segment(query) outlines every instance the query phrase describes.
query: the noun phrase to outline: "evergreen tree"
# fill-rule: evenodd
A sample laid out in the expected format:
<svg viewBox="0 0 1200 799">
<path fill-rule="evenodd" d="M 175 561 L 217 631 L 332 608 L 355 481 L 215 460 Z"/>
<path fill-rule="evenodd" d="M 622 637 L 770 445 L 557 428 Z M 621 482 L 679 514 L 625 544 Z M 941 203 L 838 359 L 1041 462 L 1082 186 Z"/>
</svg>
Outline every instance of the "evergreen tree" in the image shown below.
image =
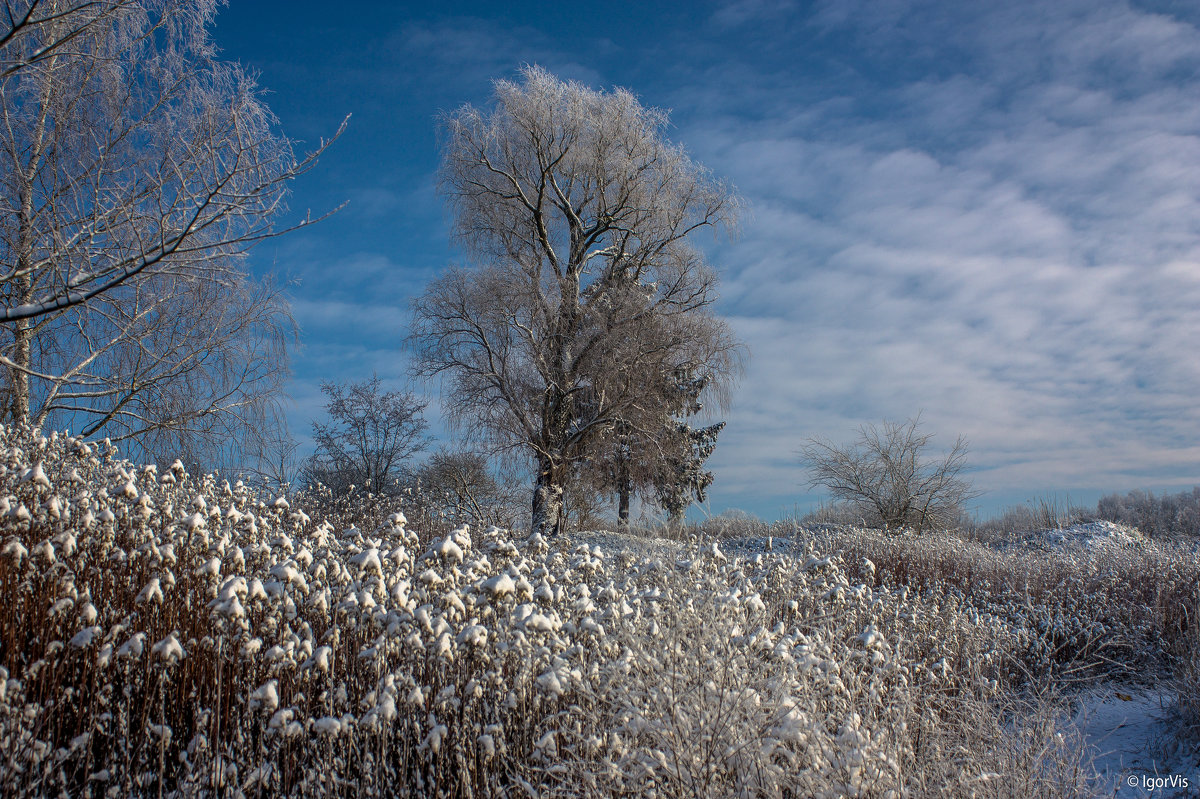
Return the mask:
<svg viewBox="0 0 1200 799">
<path fill-rule="evenodd" d="M 691 378 L 680 374 L 676 384 L 676 392 L 680 401 L 680 409 L 670 421 L 669 434 L 673 444 L 666 451 L 655 485 L 658 504 L 667 512 L 672 523 L 681 522 L 691 502 L 705 502 L 707 490 L 715 479 L 713 473 L 704 469 L 705 462 L 715 449 L 717 437 L 726 424 L 722 421 L 715 424 L 697 428 L 678 418 L 694 416 L 702 410 L 701 395 L 707 382 L 707 377 Z"/>
<path fill-rule="evenodd" d="M 657 412 L 648 424 L 644 420 L 639 425 L 625 418 L 615 422 L 606 447 L 588 466 L 589 477 L 599 491 L 615 496 L 618 506 L 618 524 L 622 529 L 628 526 L 631 501 L 635 494 L 654 502 L 667 512 L 673 523 L 681 521 L 688 506 L 694 501 L 703 502 L 715 475 L 702 467 L 715 448 L 717 436 L 724 427 L 724 422 L 697 428 L 685 421 L 703 410 L 701 398 L 710 378 L 706 375 L 696 377 L 694 368 L 680 367 L 672 371 L 659 385 Z"/>
</svg>

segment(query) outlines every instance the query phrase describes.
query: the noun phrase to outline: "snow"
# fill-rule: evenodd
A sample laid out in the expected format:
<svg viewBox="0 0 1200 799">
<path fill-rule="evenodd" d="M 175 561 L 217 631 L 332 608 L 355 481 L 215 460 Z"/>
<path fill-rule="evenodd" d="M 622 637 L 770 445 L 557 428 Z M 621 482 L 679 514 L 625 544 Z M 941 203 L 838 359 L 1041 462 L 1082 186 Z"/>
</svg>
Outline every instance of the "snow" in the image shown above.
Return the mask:
<svg viewBox="0 0 1200 799">
<path fill-rule="evenodd" d="M 459 634 L 457 638 L 458 642 L 470 644 L 471 646 L 480 647 L 486 644 L 487 640 L 487 628 L 477 624 L 473 624 L 464 628 Z"/>
<path fill-rule="evenodd" d="M 331 716 L 325 716 L 313 722 L 314 729 L 320 734 L 333 736 L 339 733 L 342 728 L 342 724 L 340 720 Z"/>
<path fill-rule="evenodd" d="M 380 557 L 380 552 L 378 548 L 369 548 L 350 559 L 351 563 L 359 567 L 361 573 L 365 574 L 368 570 L 374 570 L 378 575 L 383 576 L 383 568 Z"/>
<path fill-rule="evenodd" d="M 1200 764 L 1191 749 L 1176 739 L 1171 695 L 1161 688 L 1128 688 L 1108 684 L 1089 690 L 1076 699 L 1076 709 L 1069 725 L 1079 731 L 1094 755 L 1093 764 L 1118 799 L 1129 799 L 1196 796 L 1200 791 Z"/>
<path fill-rule="evenodd" d="M 103 634 L 102 628 L 95 626 L 85 628 L 77 633 L 70 641 L 71 645 L 78 648 L 85 648 L 91 645 L 92 641 L 98 636 Z"/>
<path fill-rule="evenodd" d="M 153 645 L 151 652 L 152 654 L 158 656 L 169 663 L 175 663 L 182 659 L 186 656 L 186 652 L 175 635 L 172 634 Z"/>
<path fill-rule="evenodd" d="M 516 585 L 512 578 L 506 572 L 484 581 L 483 588 L 489 592 L 493 597 L 502 597 L 513 593 L 516 589 Z"/>
<path fill-rule="evenodd" d="M 1078 547 L 1093 551 L 1106 547 L 1136 544 L 1146 539 L 1135 529 L 1103 520 L 1086 523 L 1082 523 L 1060 528 L 1046 529 L 1030 533 L 1025 539 L 1025 544 L 1040 548 L 1061 549 Z"/>
<path fill-rule="evenodd" d="M 302 664 L 301 671 L 307 671 L 314 668 L 324 673 L 328 673 L 330 669 L 330 657 L 332 653 L 332 647 L 323 645 L 316 648 L 311 657 Z"/>
<path fill-rule="evenodd" d="M 40 461 L 24 473 L 23 478 L 23 482 L 31 482 L 42 488 L 49 489 L 51 484 L 43 468 L 43 463 Z"/>
<path fill-rule="evenodd" d="M 117 657 L 122 658 L 139 658 L 142 654 L 146 638 L 145 632 L 138 632 L 132 636 L 117 650 Z"/>
<path fill-rule="evenodd" d="M 278 708 L 280 703 L 277 688 L 277 680 L 271 679 L 266 682 L 249 695 L 251 709 L 252 708 L 262 707 L 265 712 L 273 712 Z"/>
<path fill-rule="evenodd" d="M 452 536 L 448 536 L 440 542 L 436 548 L 436 553 L 450 563 L 460 563 L 463 561 L 464 553 Z"/>
<path fill-rule="evenodd" d="M 143 604 L 147 602 L 157 601 L 160 605 L 163 601 L 164 597 L 160 584 L 160 579 L 156 577 L 151 578 L 135 599 L 135 604 Z"/>
<path fill-rule="evenodd" d="M 857 638 L 864 648 L 869 648 L 882 640 L 882 637 L 873 624 L 870 624 Z"/>
<path fill-rule="evenodd" d="M 195 570 L 196 576 L 207 576 L 218 577 L 220 573 L 221 562 L 219 558 L 214 557 L 208 560 Z"/>
</svg>

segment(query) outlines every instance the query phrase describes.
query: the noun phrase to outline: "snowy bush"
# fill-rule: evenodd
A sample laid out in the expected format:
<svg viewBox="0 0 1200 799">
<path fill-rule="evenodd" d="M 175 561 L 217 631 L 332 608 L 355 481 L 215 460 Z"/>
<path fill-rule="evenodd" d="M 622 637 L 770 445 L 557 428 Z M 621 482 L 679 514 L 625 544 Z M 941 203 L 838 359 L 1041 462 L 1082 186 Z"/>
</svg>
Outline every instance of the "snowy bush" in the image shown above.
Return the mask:
<svg viewBox="0 0 1200 799">
<path fill-rule="evenodd" d="M 1181 743 L 1191 747 L 1193 763 L 1200 764 L 1200 592 L 1195 602 L 1189 605 L 1191 613 L 1186 633 L 1177 646 L 1179 657 L 1176 688 L 1176 708 L 1182 728 Z"/>
<path fill-rule="evenodd" d="M 504 796 L 519 795 L 876 796 L 1059 796 L 1088 793 L 1087 771 L 1045 718 L 1016 709 L 1001 691 L 1026 648 L 1022 627 L 1000 614 L 981 611 L 952 587 L 900 587 L 856 554 L 772 551 L 739 555 L 714 544 L 647 548 L 637 555 L 578 541 L 513 538 L 503 530 L 458 528 L 420 541 L 398 507 L 372 528 L 340 528 L 277 500 L 175 467 L 160 472 L 119 460 L 107 445 L 0 429 L 0 786 L 4 796 Z"/>
</svg>

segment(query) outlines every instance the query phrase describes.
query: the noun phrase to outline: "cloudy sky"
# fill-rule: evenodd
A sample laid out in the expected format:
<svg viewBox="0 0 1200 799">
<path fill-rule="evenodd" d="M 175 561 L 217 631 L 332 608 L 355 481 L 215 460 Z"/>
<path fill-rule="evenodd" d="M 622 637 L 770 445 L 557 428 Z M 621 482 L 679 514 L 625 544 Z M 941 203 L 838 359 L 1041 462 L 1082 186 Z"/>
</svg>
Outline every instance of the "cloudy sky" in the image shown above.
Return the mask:
<svg viewBox="0 0 1200 799">
<path fill-rule="evenodd" d="M 1178 490 L 1200 484 L 1200 8 L 1192 2 L 867 0 L 572 4 L 514 3 L 349 3 L 231 0 L 213 35 L 227 56 L 255 69 L 285 133 L 312 146 L 351 113 L 349 130 L 295 187 L 293 212 L 347 206 L 326 222 L 258 248 L 254 267 L 296 280 L 292 304 L 303 331 L 291 385 L 293 432 L 303 439 L 321 405 L 319 381 L 380 378 L 404 385 L 409 301 L 442 267 L 458 258 L 435 186 L 439 113 L 488 101 L 492 82 L 532 63 L 595 87 L 626 86 L 647 105 L 671 109 L 671 138 L 740 191 L 749 207 L 736 240 L 705 243 L 723 278 L 721 307 L 753 355 L 711 465 L 717 475 L 709 512 L 737 506 L 771 518 L 814 503 L 796 452 L 808 435 L 847 441 L 866 422 L 921 414 L 935 444 L 966 436 L 983 513 L 1040 496 L 1092 503 L 1101 492 L 1139 488 Z M 432 397 L 431 416 L 439 431 L 436 386 L 416 386 Z"/>
</svg>

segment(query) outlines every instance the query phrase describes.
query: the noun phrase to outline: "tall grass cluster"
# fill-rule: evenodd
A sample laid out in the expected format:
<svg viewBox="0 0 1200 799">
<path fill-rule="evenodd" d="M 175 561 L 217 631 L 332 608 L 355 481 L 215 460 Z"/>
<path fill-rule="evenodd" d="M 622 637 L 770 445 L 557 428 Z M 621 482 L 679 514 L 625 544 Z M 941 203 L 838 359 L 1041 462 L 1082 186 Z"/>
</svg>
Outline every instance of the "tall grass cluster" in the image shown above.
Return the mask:
<svg viewBox="0 0 1200 799">
<path fill-rule="evenodd" d="M 1033 678 L 1056 680 L 1146 674 L 1149 669 L 1165 674 L 1178 664 L 1178 653 L 1187 649 L 1197 587 L 1200 583 L 1200 563 L 1195 545 L 1139 539 L 1066 543 L 1060 546 L 990 546 L 950 533 L 894 536 L 859 528 L 831 528 L 815 534 L 815 545 L 844 556 L 855 579 L 873 579 L 879 585 L 904 585 L 921 596 L 954 596 L 976 610 L 1001 616 L 1021 632 L 1021 655 L 1014 661 Z M 869 569 L 852 567 L 870 558 L 875 565 Z"/>
<path fill-rule="evenodd" d="M 1021 688 L 1034 672 L 1117 657 L 1169 629 L 1168 615 L 1103 615 L 1105 596 L 1085 600 L 1106 574 L 1146 593 L 1123 554 L 1053 569 L 1033 556 L 1008 565 L 972 545 L 932 539 L 910 542 L 859 531 L 739 553 L 737 542 L 693 541 L 620 553 L 588 541 L 515 537 L 499 528 L 411 529 L 400 505 L 369 527 L 342 527 L 239 485 L 122 462 L 111 449 L 69 437 L 0 430 L 0 772 L 0 794 L 7 796 L 664 796 L 1051 797 L 1092 795 L 1097 788 L 1081 744 L 1056 728 L 1051 706 Z M 1018 572 L 1029 582 L 1018 603 L 988 605 L 979 598 L 1000 595 Z M 1080 580 L 1074 605 L 1052 604 L 1051 581 Z M 1065 613 L 1090 613 L 1078 628 Z"/>
</svg>

